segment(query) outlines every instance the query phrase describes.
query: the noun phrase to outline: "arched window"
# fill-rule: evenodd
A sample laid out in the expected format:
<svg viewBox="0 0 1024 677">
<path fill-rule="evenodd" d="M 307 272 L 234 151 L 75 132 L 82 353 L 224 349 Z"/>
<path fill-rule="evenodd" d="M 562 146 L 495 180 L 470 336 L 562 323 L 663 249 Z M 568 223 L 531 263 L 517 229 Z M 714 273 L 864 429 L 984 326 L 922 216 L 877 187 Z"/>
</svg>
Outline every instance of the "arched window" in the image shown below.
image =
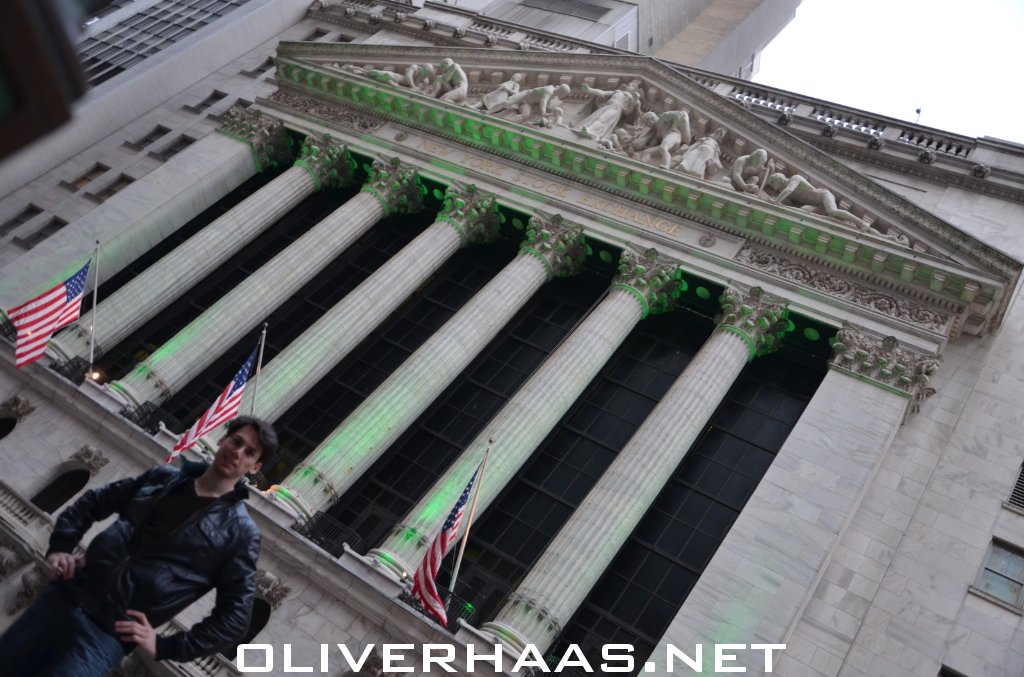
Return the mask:
<svg viewBox="0 0 1024 677">
<path fill-rule="evenodd" d="M 12 432 L 18 422 L 18 417 L 4 413 L 0 415 L 0 439 L 2 439 Z"/>
<path fill-rule="evenodd" d="M 63 472 L 37 493 L 30 499 L 32 503 L 49 514 L 54 513 L 84 487 L 90 478 L 90 472 L 84 468 L 75 468 Z"/>
<path fill-rule="evenodd" d="M 248 644 L 266 625 L 269 620 L 272 609 L 270 603 L 264 599 L 257 597 L 254 602 L 253 610 L 249 628 L 245 633 L 240 641 L 230 647 L 223 650 L 219 653 L 233 662 L 237 652 L 237 647 L 241 644 Z"/>
</svg>

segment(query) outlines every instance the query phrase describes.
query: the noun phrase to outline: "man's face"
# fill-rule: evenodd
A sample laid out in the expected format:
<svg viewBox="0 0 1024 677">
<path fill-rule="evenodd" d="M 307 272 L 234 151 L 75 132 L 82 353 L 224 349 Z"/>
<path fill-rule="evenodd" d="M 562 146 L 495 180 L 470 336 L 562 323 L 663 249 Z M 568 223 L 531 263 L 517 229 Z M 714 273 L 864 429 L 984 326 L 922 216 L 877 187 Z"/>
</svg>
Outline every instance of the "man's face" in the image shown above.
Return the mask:
<svg viewBox="0 0 1024 677">
<path fill-rule="evenodd" d="M 260 469 L 263 450 L 258 437 L 257 431 L 251 426 L 243 426 L 231 434 L 226 436 L 221 440 L 212 466 L 215 472 L 223 478 L 241 479 L 246 474 L 256 472 Z"/>
</svg>

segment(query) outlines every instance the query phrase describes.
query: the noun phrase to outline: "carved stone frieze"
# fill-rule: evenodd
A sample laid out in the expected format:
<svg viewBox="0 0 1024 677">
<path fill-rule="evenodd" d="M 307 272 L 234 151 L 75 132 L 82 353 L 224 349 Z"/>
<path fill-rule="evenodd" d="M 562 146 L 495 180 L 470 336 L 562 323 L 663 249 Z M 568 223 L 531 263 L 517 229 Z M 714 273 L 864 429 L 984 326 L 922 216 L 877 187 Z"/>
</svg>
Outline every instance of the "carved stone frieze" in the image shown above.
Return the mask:
<svg viewBox="0 0 1024 677">
<path fill-rule="evenodd" d="M 931 376 L 939 368 L 940 360 L 939 355 L 925 354 L 902 347 L 894 336 L 881 337 L 845 322 L 833 342 L 833 357 L 832 364 L 859 376 L 910 395 L 912 411 L 917 411 L 924 400 L 936 391 L 928 385 Z"/>
<path fill-rule="evenodd" d="M 270 604 L 272 609 L 277 609 L 290 592 L 290 588 L 283 583 L 275 574 L 260 568 L 257 573 L 257 596 L 263 598 Z"/>
<path fill-rule="evenodd" d="M 224 114 L 219 131 L 226 135 L 249 144 L 253 152 L 257 167 L 261 171 L 266 168 L 290 161 L 293 156 L 292 142 L 281 121 L 265 115 L 259 110 L 245 108 L 235 105 Z"/>
<path fill-rule="evenodd" d="M 39 566 L 34 566 L 23 574 L 20 587 L 13 601 L 8 606 L 6 611 L 9 616 L 13 616 L 26 607 L 35 599 L 38 594 L 48 583 L 49 577 Z"/>
<path fill-rule="evenodd" d="M 550 277 L 565 277 L 577 274 L 582 270 L 586 246 L 582 226 L 565 221 L 561 215 L 548 215 L 537 211 L 530 219 L 526 232 L 526 237 L 520 248 L 524 252 L 530 253 L 544 262 L 548 269 Z"/>
<path fill-rule="evenodd" d="M 361 113 L 330 102 L 309 96 L 300 95 L 292 91 L 279 88 L 268 100 L 303 113 L 311 117 L 361 132 L 372 132 L 383 126 L 386 122 L 379 118 Z"/>
<path fill-rule="evenodd" d="M 318 137 L 314 135 L 308 135 L 304 141 L 300 152 L 300 156 L 294 164 L 307 170 L 313 177 L 317 184 L 317 189 L 328 188 L 338 188 L 350 182 L 354 173 L 354 162 L 349 155 L 346 146 L 334 143 L 328 135 Z"/>
<path fill-rule="evenodd" d="M 949 326 L 951 316 L 919 304 L 844 278 L 828 271 L 814 269 L 802 263 L 790 260 L 778 254 L 747 245 L 740 250 L 735 260 L 830 295 L 933 331 L 943 331 Z"/>
<path fill-rule="evenodd" d="M 89 472 L 93 476 L 109 462 L 108 458 L 98 449 L 91 445 L 86 444 L 81 447 L 68 458 L 81 463 Z"/>
<path fill-rule="evenodd" d="M 987 178 L 991 172 L 991 168 L 986 165 L 982 163 L 977 163 L 972 166 L 971 172 L 974 177 L 982 179 Z"/>
<path fill-rule="evenodd" d="M 0 405 L 0 415 L 7 415 L 14 416 L 19 422 L 35 410 L 35 408 L 27 398 L 17 395 L 13 395 Z"/>
<path fill-rule="evenodd" d="M 638 253 L 627 249 L 623 250 L 618 267 L 618 272 L 611 287 L 625 290 L 637 297 L 643 309 L 642 317 L 652 314 L 668 312 L 674 309 L 682 286 L 682 272 L 677 261 L 661 255 L 654 248 Z"/>
<path fill-rule="evenodd" d="M 451 184 L 446 190 L 444 204 L 438 219 L 446 221 L 455 228 L 464 244 L 471 243 L 482 243 L 494 241 L 498 237 L 500 215 L 498 211 L 498 204 L 495 196 L 479 190 L 476 185 Z"/>
<path fill-rule="evenodd" d="M 426 189 L 420 181 L 416 166 L 403 164 L 398 157 L 387 158 L 380 156 L 373 161 L 367 183 L 363 185 L 362 190 L 371 193 L 379 200 L 385 211 L 385 216 L 414 213 L 421 210 Z"/>
<path fill-rule="evenodd" d="M 720 299 L 721 312 L 716 319 L 717 330 L 731 331 L 745 340 L 749 350 L 749 359 L 772 352 L 778 348 L 786 326 L 787 300 L 770 294 L 759 287 L 746 288 L 738 285 L 731 285 L 725 289 Z"/>
</svg>

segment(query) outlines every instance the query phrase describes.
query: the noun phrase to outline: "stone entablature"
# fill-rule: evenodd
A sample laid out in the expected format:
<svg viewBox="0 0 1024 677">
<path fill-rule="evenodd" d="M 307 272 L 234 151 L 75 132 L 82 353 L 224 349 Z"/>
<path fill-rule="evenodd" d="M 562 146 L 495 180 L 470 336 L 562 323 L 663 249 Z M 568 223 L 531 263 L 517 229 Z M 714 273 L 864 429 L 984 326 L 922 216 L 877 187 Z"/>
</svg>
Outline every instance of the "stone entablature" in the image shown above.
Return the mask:
<svg viewBox="0 0 1024 677">
<path fill-rule="evenodd" d="M 454 105 L 403 87 L 386 85 L 369 78 L 318 61 L 355 56 L 369 58 L 367 46 L 340 46 L 286 43 L 280 48 L 279 79 L 292 101 L 298 96 L 332 100 L 519 163 L 661 211 L 684 217 L 805 258 L 822 261 L 826 267 L 919 300 L 956 318 L 948 327 L 950 337 L 964 331 L 981 335 L 998 323 L 1008 298 L 1006 292 L 1019 273 L 1019 264 L 972 241 L 973 248 L 961 245 L 971 239 L 873 184 L 872 190 L 886 198 L 902 228 L 905 220 L 920 227 L 918 216 L 931 217 L 959 247 L 945 253 L 928 228 L 921 229 L 929 239 L 914 248 L 807 211 L 777 206 L 727 186 L 690 177 L 561 136 L 554 138 L 538 127 L 506 121 L 465 106 Z M 470 91 L 485 92 L 495 81 L 513 74 L 501 63 L 467 70 Z M 999 267 L 1013 279 L 972 270 L 952 258 L 965 259 L 964 252 Z M 690 109 L 695 129 L 708 131 L 714 124 L 697 109 Z M 678 101 L 656 93 L 648 86 L 645 97 L 678 106 Z M 518 64 L 535 81 L 555 82 L 549 77 Z M 545 67 L 560 66 L 566 55 L 546 55 Z M 769 128 L 773 142 L 792 144 L 792 140 Z M 849 172 L 830 162 L 829 167 L 840 180 Z M 337 52 L 340 47 L 357 48 L 355 55 Z M 710 94 L 690 82 L 689 86 L 708 98 Z M 576 75 L 562 74 L 561 82 L 572 81 Z M 379 65 L 381 61 L 364 61 L 367 67 Z M 574 94 L 565 97 L 567 104 L 580 96 Z M 409 56 L 424 57 L 422 49 Z M 590 75 L 589 80 L 611 86 Z"/>
</svg>

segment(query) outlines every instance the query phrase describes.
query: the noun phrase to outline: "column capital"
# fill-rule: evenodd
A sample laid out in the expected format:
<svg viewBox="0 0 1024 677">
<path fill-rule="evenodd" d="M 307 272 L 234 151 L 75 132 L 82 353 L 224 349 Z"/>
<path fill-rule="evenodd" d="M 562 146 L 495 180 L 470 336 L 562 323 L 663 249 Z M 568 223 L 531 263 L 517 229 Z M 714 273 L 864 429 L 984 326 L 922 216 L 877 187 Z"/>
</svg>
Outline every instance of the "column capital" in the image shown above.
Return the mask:
<svg viewBox="0 0 1024 677">
<path fill-rule="evenodd" d="M 676 302 L 682 286 L 682 272 L 677 261 L 659 254 L 653 247 L 640 253 L 627 248 L 623 250 L 619 263 L 618 272 L 613 281 L 612 288 L 622 289 L 634 295 L 640 303 L 643 311 L 641 320 L 649 315 L 672 311 L 676 306 Z"/>
<path fill-rule="evenodd" d="M 218 132 L 249 145 L 252 150 L 257 172 L 291 160 L 293 156 L 292 142 L 281 120 L 265 115 L 262 111 L 244 108 L 236 105 L 226 112 Z"/>
<path fill-rule="evenodd" d="M 940 357 L 935 354 L 924 353 L 900 345 L 898 340 L 891 336 L 883 337 L 852 324 L 844 322 L 832 345 L 833 351 L 832 367 L 871 382 L 884 388 L 912 398 L 911 411 L 918 411 L 922 402 L 934 393 L 935 389 L 927 386 L 930 378 L 940 365 Z"/>
<path fill-rule="evenodd" d="M 729 285 L 720 298 L 721 312 L 716 319 L 716 330 L 728 331 L 737 334 L 748 346 L 748 362 L 756 357 L 772 352 L 778 348 L 781 336 L 784 332 L 786 317 L 788 312 L 786 299 L 769 294 L 759 287 L 748 288 L 738 285 Z"/>
<path fill-rule="evenodd" d="M 421 209 L 426 189 L 420 182 L 417 167 L 402 163 L 401 158 L 380 156 L 373 161 L 367 182 L 363 185 L 362 190 L 375 196 L 384 210 L 384 216 L 415 213 Z"/>
<path fill-rule="evenodd" d="M 500 213 L 499 215 L 496 196 L 479 190 L 476 185 L 452 184 L 446 189 L 443 208 L 437 219 L 450 224 L 460 236 L 461 244 L 492 242 L 498 237 Z"/>
<path fill-rule="evenodd" d="M 567 277 L 577 274 L 582 270 L 586 249 L 585 237 L 581 225 L 566 222 L 560 214 L 550 215 L 537 211 L 530 219 L 526 232 L 526 237 L 519 250 L 530 254 L 541 260 L 547 268 L 549 279 L 556 277 Z"/>
<path fill-rule="evenodd" d="M 293 164 L 308 171 L 315 181 L 317 190 L 324 188 L 335 188 L 345 185 L 350 182 L 354 174 L 354 162 L 350 157 L 346 146 L 334 143 L 329 135 L 316 136 L 311 134 L 304 139 L 299 157 Z"/>
</svg>

